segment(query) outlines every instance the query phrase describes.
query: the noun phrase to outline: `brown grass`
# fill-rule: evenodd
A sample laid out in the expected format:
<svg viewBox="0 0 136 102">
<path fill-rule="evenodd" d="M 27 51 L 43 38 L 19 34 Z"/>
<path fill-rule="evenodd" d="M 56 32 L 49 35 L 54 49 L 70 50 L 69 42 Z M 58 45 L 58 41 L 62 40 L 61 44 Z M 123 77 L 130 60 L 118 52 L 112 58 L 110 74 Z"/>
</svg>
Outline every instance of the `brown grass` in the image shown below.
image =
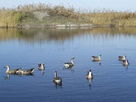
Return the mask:
<svg viewBox="0 0 136 102">
<path fill-rule="evenodd" d="M 18 27 L 18 25 L 27 24 L 82 24 L 80 23 L 85 24 L 87 23 L 96 25 L 98 27 L 119 27 L 117 26 L 124 27 L 135 27 L 136 25 L 136 13 L 134 12 L 126 12 L 108 11 L 101 11 L 87 12 L 83 12 L 77 11 L 73 8 L 66 8 L 62 6 L 51 6 L 44 4 L 37 4 L 35 5 L 31 4 L 29 5 L 19 6 L 15 9 L 0 9 L 0 27 Z"/>
</svg>

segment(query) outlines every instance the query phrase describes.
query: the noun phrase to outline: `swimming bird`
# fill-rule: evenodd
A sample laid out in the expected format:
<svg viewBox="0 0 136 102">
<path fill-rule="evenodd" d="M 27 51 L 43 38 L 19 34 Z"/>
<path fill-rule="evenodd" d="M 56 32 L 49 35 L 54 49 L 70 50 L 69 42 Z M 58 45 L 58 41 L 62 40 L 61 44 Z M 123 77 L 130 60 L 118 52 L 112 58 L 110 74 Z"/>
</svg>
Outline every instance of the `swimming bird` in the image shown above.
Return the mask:
<svg viewBox="0 0 136 102">
<path fill-rule="evenodd" d="M 38 69 L 41 70 L 45 70 L 45 65 L 43 64 L 38 64 Z"/>
<path fill-rule="evenodd" d="M 16 71 L 19 69 L 16 69 L 10 70 L 10 66 L 8 65 L 4 67 L 7 68 L 6 73 L 9 74 L 16 74 Z"/>
<path fill-rule="evenodd" d="M 60 85 L 61 87 L 62 83 L 62 78 L 57 76 L 59 75 L 58 74 L 56 70 L 54 73 L 54 77 L 53 81 L 56 85 Z"/>
<path fill-rule="evenodd" d="M 102 55 L 101 54 L 98 56 L 92 56 L 92 60 L 95 61 L 101 61 L 102 60 L 101 57 Z"/>
<path fill-rule="evenodd" d="M 129 61 L 127 60 L 123 60 L 123 64 L 124 66 L 128 66 L 129 65 Z"/>
<path fill-rule="evenodd" d="M 71 58 L 70 62 L 68 62 L 64 63 L 64 67 L 66 68 L 70 68 L 74 66 L 75 62 L 74 64 L 74 59 L 76 58 L 73 58 L 75 57 Z"/>
<path fill-rule="evenodd" d="M 28 75 L 33 74 L 34 70 L 34 68 L 30 68 L 32 69 L 18 69 L 16 72 L 16 74 L 21 75 Z"/>
<path fill-rule="evenodd" d="M 92 69 L 90 69 L 87 74 L 86 77 L 88 80 L 93 79 L 93 74 L 91 70 Z"/>
<path fill-rule="evenodd" d="M 126 60 L 126 56 L 118 56 L 119 61 L 123 61 Z"/>
</svg>

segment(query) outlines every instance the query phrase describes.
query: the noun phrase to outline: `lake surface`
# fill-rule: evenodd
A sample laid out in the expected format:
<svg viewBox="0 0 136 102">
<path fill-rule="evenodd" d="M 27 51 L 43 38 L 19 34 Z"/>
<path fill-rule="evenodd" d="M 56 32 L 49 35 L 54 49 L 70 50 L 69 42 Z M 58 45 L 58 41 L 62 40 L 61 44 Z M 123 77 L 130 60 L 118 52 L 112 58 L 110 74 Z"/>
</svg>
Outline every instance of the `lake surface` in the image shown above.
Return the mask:
<svg viewBox="0 0 136 102">
<path fill-rule="evenodd" d="M 3 102 L 91 102 L 136 102 L 136 39 L 136 32 L 135 28 L 125 28 L 115 29 L 97 28 L 95 29 L 85 30 L 81 29 L 75 30 L 76 29 L 66 30 L 50 30 L 37 30 L 39 29 L 23 30 L 10 29 L 8 30 L 4 29 L 0 29 L 0 101 Z M 26 69 L 31 68 L 35 68 L 34 76 L 29 76 L 7 75 L 5 72 L 6 69 L 3 66 L 10 65 L 12 69 L 21 67 Z M 63 79 L 63 86 L 57 86 L 52 82 L 54 75 L 54 71 L 58 71 L 59 76 Z M 129 67 L 124 67 L 121 62 L 118 61 L 118 55 L 126 55 L 130 63 Z M 75 66 L 71 69 L 66 69 L 63 67 L 63 63 L 69 61 L 73 57 L 75 57 Z M 92 62 L 91 56 L 102 54 L 102 58 L 101 65 L 96 62 Z M 94 79 L 90 81 L 86 80 L 86 74 L 89 69 L 92 69 L 94 75 Z M 37 69 L 37 65 L 40 63 L 46 63 L 46 68 L 45 72 L 42 72 Z"/>
</svg>

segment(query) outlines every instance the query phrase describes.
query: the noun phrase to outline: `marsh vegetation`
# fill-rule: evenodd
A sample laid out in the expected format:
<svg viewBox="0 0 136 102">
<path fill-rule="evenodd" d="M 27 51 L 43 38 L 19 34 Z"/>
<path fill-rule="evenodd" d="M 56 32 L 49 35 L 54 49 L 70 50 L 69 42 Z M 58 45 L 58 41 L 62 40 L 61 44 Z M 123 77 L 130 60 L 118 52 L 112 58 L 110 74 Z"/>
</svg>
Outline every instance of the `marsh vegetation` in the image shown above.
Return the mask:
<svg viewBox="0 0 136 102">
<path fill-rule="evenodd" d="M 21 27 L 26 26 L 24 27 L 31 26 L 36 26 L 34 27 L 43 26 L 47 26 L 61 24 L 59 25 L 65 24 L 63 25 L 70 24 L 91 24 L 95 27 L 135 27 L 136 25 L 136 13 L 134 12 L 123 12 L 103 10 L 101 11 L 94 11 L 86 12 L 78 11 L 73 8 L 66 8 L 63 6 L 52 6 L 44 4 L 35 4 L 37 5 L 29 4 L 31 5 L 18 6 L 17 8 L 13 9 L 9 9 L 1 8 L 0 11 L 0 27 L 7 27 L 5 28 L 12 27 Z"/>
</svg>

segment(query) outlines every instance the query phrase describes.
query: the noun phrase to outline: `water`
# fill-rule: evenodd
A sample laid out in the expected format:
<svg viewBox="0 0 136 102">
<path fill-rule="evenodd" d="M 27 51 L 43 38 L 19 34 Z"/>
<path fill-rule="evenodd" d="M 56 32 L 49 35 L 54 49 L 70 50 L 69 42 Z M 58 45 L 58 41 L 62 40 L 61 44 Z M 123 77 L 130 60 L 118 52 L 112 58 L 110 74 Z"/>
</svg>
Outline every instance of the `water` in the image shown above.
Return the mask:
<svg viewBox="0 0 136 102">
<path fill-rule="evenodd" d="M 136 100 L 135 93 L 136 95 L 136 58 L 136 49 L 135 45 L 136 41 L 136 32 L 135 28 L 118 29 L 98 28 L 100 29 L 80 30 L 42 30 L 32 29 L 32 30 L 0 29 L 0 101 L 3 102 L 60 102 L 107 102 L 135 102 Z M 33 76 L 6 75 L 4 65 L 9 65 L 13 68 L 36 68 Z M 61 76 L 63 80 L 63 86 L 55 86 L 52 81 L 54 76 L 54 71 L 58 71 L 59 76 Z M 75 57 L 75 65 L 72 69 L 68 70 L 63 68 L 63 63 L 69 61 L 71 57 Z M 129 67 L 124 67 L 121 62 L 118 61 L 118 55 L 126 55 L 130 63 Z M 91 61 L 91 56 L 102 54 L 102 61 L 100 66 L 99 63 Z M 94 74 L 94 79 L 90 82 L 85 78 L 87 71 L 91 68 Z M 46 63 L 46 69 L 44 73 L 36 69 L 38 63 Z"/>
</svg>

